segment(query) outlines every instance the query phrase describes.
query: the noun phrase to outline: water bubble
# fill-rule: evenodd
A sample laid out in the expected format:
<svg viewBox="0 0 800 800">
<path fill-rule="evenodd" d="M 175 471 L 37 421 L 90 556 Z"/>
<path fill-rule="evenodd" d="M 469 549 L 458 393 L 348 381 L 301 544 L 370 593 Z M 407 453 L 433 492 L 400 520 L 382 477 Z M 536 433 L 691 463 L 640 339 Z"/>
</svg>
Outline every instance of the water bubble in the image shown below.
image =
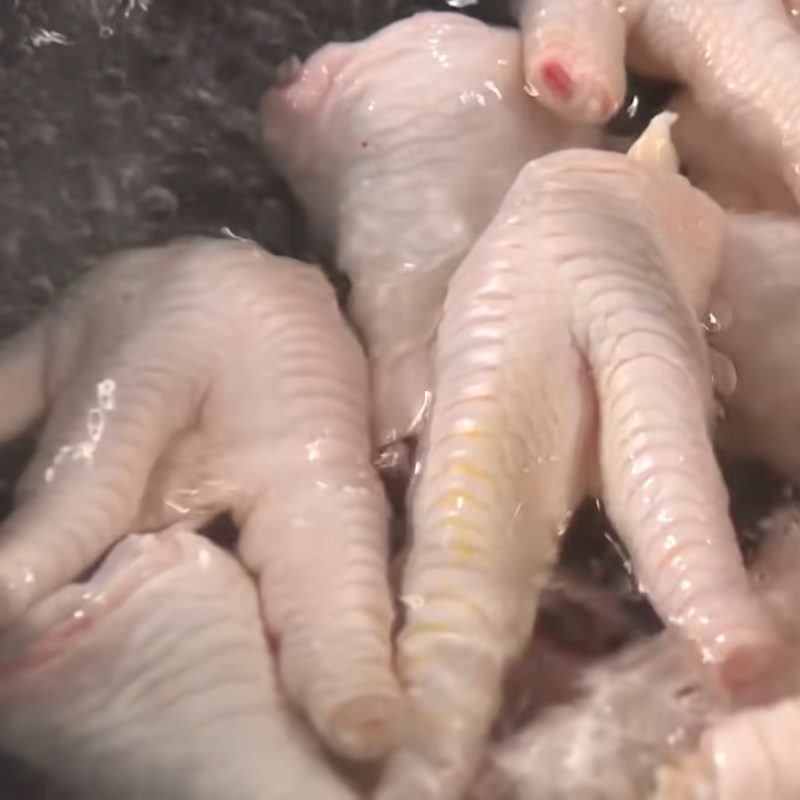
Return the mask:
<svg viewBox="0 0 800 800">
<path fill-rule="evenodd" d="M 700 321 L 702 326 L 706 333 L 711 334 L 716 334 L 728 328 L 731 324 L 733 320 L 733 310 L 730 304 L 724 301 L 713 302 L 707 313 L 701 316 Z"/>
</svg>

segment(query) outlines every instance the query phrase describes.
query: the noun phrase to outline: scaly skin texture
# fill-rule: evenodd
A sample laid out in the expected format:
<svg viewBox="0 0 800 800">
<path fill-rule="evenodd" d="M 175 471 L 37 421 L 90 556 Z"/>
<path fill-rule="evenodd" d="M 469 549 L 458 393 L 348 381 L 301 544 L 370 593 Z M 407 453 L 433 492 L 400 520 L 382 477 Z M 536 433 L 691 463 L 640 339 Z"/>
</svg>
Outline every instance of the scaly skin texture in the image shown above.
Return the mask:
<svg viewBox="0 0 800 800">
<path fill-rule="evenodd" d="M 607 674 L 604 667 L 587 675 L 590 691 L 585 703 L 553 713 L 501 747 L 493 760 L 494 769 L 482 779 L 478 796 L 541 800 L 595 798 L 599 786 L 608 798 L 641 798 L 653 779 L 652 768 L 674 750 L 670 734 L 687 727 L 676 689 L 691 666 L 671 636 L 635 649 L 622 662 L 609 662 L 616 674 Z M 724 400 L 718 439 L 723 447 L 735 456 L 760 457 L 796 483 L 800 480 L 798 397 L 800 393 L 795 367 L 798 336 L 797 308 L 800 303 L 800 223 L 796 218 L 773 215 L 729 215 L 722 257 L 722 272 L 710 302 L 716 328 L 707 334 L 710 343 L 733 362 L 737 375 L 736 388 Z M 792 646 L 782 672 L 790 684 L 781 690 L 789 699 L 721 720 L 705 735 L 702 748 L 663 772 L 659 800 L 737 800 L 756 797 L 795 800 L 800 782 L 795 756 L 800 710 L 795 698 L 798 631 L 800 524 L 796 507 L 776 513 L 766 526 L 771 537 L 756 569 L 759 588 Z M 553 764 L 580 762 L 581 769 L 557 769 Z M 708 688 L 699 684 L 692 697 L 708 698 Z M 643 736 L 643 722 L 653 725 L 654 736 Z M 715 779 L 714 758 L 724 756 Z M 665 672 L 656 671 L 659 661 L 671 666 Z M 636 728 L 627 728 L 634 710 Z M 725 709 L 718 704 L 715 717 Z"/>
<path fill-rule="evenodd" d="M 458 14 L 423 13 L 397 23 L 358 44 L 331 44 L 312 56 L 292 81 L 267 92 L 263 101 L 266 148 L 305 207 L 319 239 L 332 250 L 336 263 L 353 282 L 348 308 L 364 339 L 370 361 L 376 436 L 382 445 L 416 430 L 432 386 L 430 352 L 450 275 L 496 210 L 520 169 L 531 159 L 564 146 L 599 143 L 600 131 L 570 127 L 530 101 L 519 82 L 521 50 L 519 32 L 491 27 Z"/>
<path fill-rule="evenodd" d="M 380 799 L 457 797 L 463 789 L 498 703 L 500 681 L 507 663 L 523 646 L 566 519 L 597 476 L 609 514 L 630 550 L 637 576 L 663 618 L 696 643 L 706 659 L 721 664 L 721 677 L 730 684 L 762 666 L 774 643 L 766 616 L 752 595 L 727 511 L 727 496 L 711 447 L 708 419 L 711 398 L 706 354 L 696 314 L 705 307 L 716 275 L 723 212 L 686 182 L 621 155 L 577 150 L 545 157 L 525 167 L 496 217 L 452 279 L 436 344 L 436 395 L 421 474 L 413 496 L 413 544 L 403 582 L 408 617 L 399 642 L 399 663 L 414 711 L 406 745 L 390 762 Z"/>
<path fill-rule="evenodd" d="M 731 215 L 728 220 L 723 259 L 723 270 L 714 298 L 719 330 L 709 336 L 710 343 L 732 361 L 737 377 L 735 390 L 724 402 L 725 415 L 718 432 L 721 445 L 734 455 L 760 457 L 796 484 L 800 479 L 800 378 L 796 367 L 797 348 L 800 343 L 800 323 L 797 313 L 800 302 L 800 221 L 794 217 L 771 215 Z"/>
<path fill-rule="evenodd" d="M 333 748 L 352 756 L 374 755 L 389 745 L 396 733 L 401 702 L 390 664 L 391 606 L 385 572 L 388 505 L 370 460 L 366 360 L 339 312 L 333 293 L 319 269 L 269 255 L 252 243 L 196 239 L 118 255 L 91 272 L 34 327 L 4 345 L 0 359 L 1 431 L 8 438 L 46 408 L 46 422 L 34 457 L 18 488 L 18 508 L 0 530 L 0 624 L 6 624 L 35 602 L 79 575 L 128 530 L 156 531 L 180 517 L 198 524 L 228 509 L 241 529 L 239 550 L 248 567 L 259 575 L 268 629 L 279 639 L 283 683 Z"/>
<path fill-rule="evenodd" d="M 620 79 L 626 46 L 625 28 L 631 33 L 629 60 L 638 70 L 681 81 L 687 85 L 706 115 L 740 133 L 742 140 L 758 155 L 776 166 L 793 195 L 800 200 L 800 82 L 795 78 L 800 70 L 800 37 L 789 21 L 797 22 L 777 0 L 626 0 L 620 3 L 609 0 L 518 0 L 525 45 L 525 78 L 539 95 L 540 100 L 566 117 L 602 121 L 610 117 L 622 101 L 624 87 Z"/>
<path fill-rule="evenodd" d="M 234 559 L 194 533 L 176 528 L 159 535 L 131 536 L 119 543 L 90 581 L 65 587 L 29 611 L 0 640 L 0 743 L 39 768 L 78 796 L 131 800 L 294 800 L 310 797 L 326 800 L 355 800 L 355 795 L 333 775 L 322 755 L 292 717 L 278 694 L 272 657 L 263 633 L 256 588 L 251 578 Z"/>
<path fill-rule="evenodd" d="M 581 678 L 582 690 L 576 700 L 548 711 L 494 749 L 470 796 L 471 800 L 640 800 L 652 796 L 657 782 L 661 783 L 660 800 L 717 797 L 713 795 L 670 793 L 703 788 L 704 763 L 693 752 L 705 727 L 726 732 L 750 715 L 732 716 L 730 702 L 716 690 L 696 656 L 669 630 L 588 667 Z M 750 573 L 754 583 L 779 627 L 794 644 L 781 676 L 789 679 L 786 686 L 775 685 L 771 690 L 779 693 L 799 684 L 794 669 L 800 658 L 797 641 L 800 600 L 797 577 L 800 566 L 800 519 L 796 505 L 778 510 L 759 525 L 767 541 Z M 766 789 L 761 743 L 751 749 L 736 752 L 728 770 L 751 790 L 749 794 L 721 795 L 719 800 L 757 797 L 784 800 L 798 795 L 778 795 Z M 792 747 L 797 741 L 785 728 L 768 735 Z M 742 740 L 740 747 L 751 747 L 752 741 Z M 795 760 L 789 763 L 797 773 Z M 684 769 L 674 769 L 677 761 Z M 755 725 L 748 734 L 757 733 Z"/>
</svg>

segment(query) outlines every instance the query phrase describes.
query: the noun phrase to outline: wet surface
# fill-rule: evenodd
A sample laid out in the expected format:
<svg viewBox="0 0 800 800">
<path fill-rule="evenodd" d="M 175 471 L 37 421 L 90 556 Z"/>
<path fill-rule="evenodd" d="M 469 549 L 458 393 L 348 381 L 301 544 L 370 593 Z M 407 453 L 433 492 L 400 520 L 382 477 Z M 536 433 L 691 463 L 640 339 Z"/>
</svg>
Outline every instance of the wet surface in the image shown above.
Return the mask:
<svg viewBox="0 0 800 800">
<path fill-rule="evenodd" d="M 259 97 L 275 78 L 277 67 L 292 55 L 303 57 L 327 41 L 358 39 L 392 21 L 422 9 L 450 10 L 456 7 L 490 22 L 509 22 L 505 0 L 418 2 L 395 0 L 0 0 L 0 311 L 0 337 L 12 333 L 42 309 L 62 287 L 112 249 L 161 241 L 177 235 L 231 233 L 253 239 L 274 252 L 314 259 L 305 244 L 302 220 L 286 189 L 267 163 L 259 144 Z M 624 555 L 602 511 L 589 502 L 577 516 L 565 547 L 564 568 L 573 578 L 611 587 L 635 623 L 612 641 L 597 643 L 598 652 L 619 646 L 628 635 L 656 630 L 658 623 L 632 581 Z M 731 472 L 736 518 L 747 525 L 784 494 L 783 487 L 760 470 Z M 666 101 L 670 89 L 636 82 L 612 130 L 620 136 L 635 135 Z M 24 769 L 10 768 L 0 755 L 0 800 L 56 798 Z M 566 625 L 553 605 L 539 623 L 546 634 L 569 646 L 577 631 L 588 630 L 580 606 L 573 607 Z M 28 449 L 25 442 L 0 450 L 0 516 L 8 512 L 12 482 Z M 225 542 L 231 529 L 220 527 Z"/>
</svg>

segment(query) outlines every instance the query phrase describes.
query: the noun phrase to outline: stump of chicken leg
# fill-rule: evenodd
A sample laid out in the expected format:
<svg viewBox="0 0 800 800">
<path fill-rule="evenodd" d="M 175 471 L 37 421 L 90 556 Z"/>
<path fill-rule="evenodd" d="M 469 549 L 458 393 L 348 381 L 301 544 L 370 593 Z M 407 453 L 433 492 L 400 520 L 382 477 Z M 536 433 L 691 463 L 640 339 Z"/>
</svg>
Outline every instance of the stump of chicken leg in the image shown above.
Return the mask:
<svg viewBox="0 0 800 800">
<path fill-rule="evenodd" d="M 504 669 L 524 644 L 568 514 L 597 481 L 610 516 L 629 549 L 637 577 L 663 619 L 684 636 L 727 684 L 758 671 L 774 644 L 771 626 L 749 585 L 727 509 L 727 496 L 710 442 L 711 387 L 707 354 L 698 321 L 716 277 L 723 221 L 721 209 L 670 170 L 677 161 L 668 144 L 669 118 L 657 118 L 631 156 L 578 150 L 547 156 L 526 166 L 498 213 L 450 283 L 436 349 L 436 394 L 422 467 L 412 501 L 414 538 L 402 586 L 408 617 L 399 641 L 399 665 L 413 711 L 405 745 L 390 761 L 379 798 L 456 798 L 467 783 L 497 706 Z"/>
</svg>

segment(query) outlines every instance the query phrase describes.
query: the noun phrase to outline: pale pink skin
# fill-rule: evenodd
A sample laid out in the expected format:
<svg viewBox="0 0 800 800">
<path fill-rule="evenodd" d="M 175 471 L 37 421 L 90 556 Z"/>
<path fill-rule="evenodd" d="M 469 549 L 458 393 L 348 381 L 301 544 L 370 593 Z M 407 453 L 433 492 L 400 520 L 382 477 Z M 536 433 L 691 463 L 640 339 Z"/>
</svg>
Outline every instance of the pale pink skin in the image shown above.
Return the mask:
<svg viewBox="0 0 800 800">
<path fill-rule="evenodd" d="M 333 748 L 349 756 L 373 756 L 396 738 L 402 704 L 391 666 L 391 604 L 386 576 L 388 504 L 371 462 L 366 364 L 361 349 L 342 318 L 332 290 L 318 268 L 269 255 L 252 243 L 226 240 L 191 240 L 120 254 L 94 269 L 33 327 L 3 345 L 0 357 L 0 429 L 6 439 L 44 413 L 47 419 L 35 455 L 18 487 L 18 507 L 0 530 L 0 625 L 5 624 L 80 574 L 128 531 L 157 531 L 178 518 L 199 524 L 229 509 L 241 531 L 238 552 L 258 577 L 268 630 L 279 640 L 283 684 Z"/>
<path fill-rule="evenodd" d="M 687 742 L 684 734 L 709 720 L 688 718 L 676 692 L 692 663 L 671 635 L 634 649 L 628 656 L 586 674 L 589 693 L 582 703 L 551 713 L 499 748 L 492 759 L 493 769 L 480 780 L 480 797 L 548 800 L 594 798 L 599 787 L 616 800 L 645 796 L 657 764 L 678 755 Z M 760 457 L 795 483 L 800 482 L 800 461 L 797 444 L 800 433 L 800 384 L 796 377 L 796 354 L 800 336 L 797 312 L 800 303 L 800 222 L 794 216 L 728 215 L 722 258 L 722 271 L 709 303 L 716 325 L 708 334 L 708 341 L 735 365 L 735 389 L 721 400 L 723 411 L 717 438 L 724 449 L 737 456 Z M 755 797 L 794 800 L 800 791 L 800 774 L 795 757 L 800 725 L 800 702 L 793 695 L 797 687 L 800 593 L 800 516 L 793 507 L 775 513 L 765 524 L 770 538 L 754 572 L 758 587 L 790 648 L 763 690 L 789 699 L 721 719 L 704 734 L 700 750 L 666 772 L 659 800 L 749 800 Z M 705 682 L 691 697 L 709 700 L 711 687 Z M 726 709 L 719 698 L 709 708 L 712 721 Z M 670 665 L 666 671 L 657 670 L 659 662 Z M 645 723 L 654 735 L 643 736 Z"/>
<path fill-rule="evenodd" d="M 800 766 L 796 757 L 798 737 L 800 733 L 800 688 L 798 674 L 800 653 L 800 510 L 794 505 L 778 511 L 767 523 L 770 535 L 766 552 L 761 556 L 756 577 L 770 606 L 784 628 L 784 635 L 790 643 L 783 673 L 788 679 L 784 699 L 722 718 L 703 734 L 698 749 L 680 762 L 663 770 L 654 800 L 751 800 L 756 797 L 774 800 L 793 800 L 800 795 Z"/>
<path fill-rule="evenodd" d="M 518 31 L 490 27 L 459 14 L 422 13 L 388 27 L 361 43 L 328 45 L 312 56 L 292 80 L 267 92 L 263 102 L 265 140 L 268 152 L 302 202 L 319 240 L 333 252 L 337 266 L 350 277 L 353 287 L 347 308 L 363 337 L 370 361 L 376 439 L 382 445 L 417 431 L 428 406 L 432 384 L 430 352 L 450 276 L 490 218 L 521 168 L 531 159 L 563 147 L 600 144 L 601 130 L 568 125 L 531 102 L 520 83 L 521 43 Z"/>
<path fill-rule="evenodd" d="M 707 193 L 726 210 L 734 212 L 772 211 L 793 214 L 797 214 L 797 203 L 783 180 L 779 169 L 767 159 L 748 151 L 742 137 L 726 121 L 710 119 L 688 91 L 684 91 L 669 106 L 679 117 L 672 129 L 673 140 L 680 157 L 683 172 L 693 185 Z"/>
<path fill-rule="evenodd" d="M 797 20 L 776 0 L 557 0 L 517 0 L 525 43 L 524 79 L 533 86 L 541 102 L 567 118 L 600 121 L 610 118 L 624 97 L 624 65 L 629 44 L 628 60 L 638 69 L 679 80 L 688 86 L 708 117 L 722 122 L 740 132 L 746 145 L 778 168 L 793 195 L 800 200 L 800 55 L 800 37 L 789 22 Z"/>
<path fill-rule="evenodd" d="M 796 714 L 787 714 L 789 700 L 775 707 L 731 715 L 731 704 L 716 688 L 692 651 L 669 630 L 584 669 L 579 697 L 534 719 L 527 727 L 492 749 L 484 770 L 470 796 L 471 800 L 634 800 L 653 797 L 657 781 L 663 784 L 657 800 L 745 800 L 755 798 L 786 800 L 797 797 L 798 774 L 796 759 L 786 759 L 796 744 Z M 777 511 L 759 525 L 766 530 L 766 544 L 750 574 L 754 584 L 788 641 L 793 641 L 773 691 L 796 691 L 800 598 L 800 513 L 795 505 Z M 710 766 L 693 755 L 684 763 L 684 755 L 697 747 L 704 729 L 705 747 L 734 756 L 719 769 L 726 787 L 721 793 L 709 794 Z M 781 767 L 787 775 L 777 775 L 766 757 L 769 749 L 785 757 Z M 795 787 L 795 794 L 782 794 L 771 789 L 781 783 Z M 769 716 L 776 727 L 763 727 Z M 674 775 L 676 762 L 682 768 Z"/>
<path fill-rule="evenodd" d="M 697 317 L 708 301 L 717 273 L 723 213 L 681 177 L 659 173 L 622 155 L 576 150 L 543 158 L 526 166 L 495 218 L 451 281 L 436 345 L 437 386 L 422 468 L 413 497 L 413 543 L 402 586 L 408 619 L 399 639 L 399 665 L 413 709 L 406 745 L 391 759 L 379 798 L 456 798 L 465 786 L 497 707 L 504 668 L 524 645 L 565 524 L 574 505 L 598 482 L 610 515 L 631 552 L 636 573 L 662 617 L 693 642 L 729 685 L 762 668 L 776 642 L 767 617 L 751 591 L 727 512 L 727 497 L 710 442 L 711 391 L 706 353 Z"/>
<path fill-rule="evenodd" d="M 273 658 L 264 635 L 256 586 L 243 567 L 208 541 L 187 530 L 175 528 L 160 535 L 130 536 L 118 544 L 89 581 L 65 587 L 31 609 L 0 637 L 0 743 L 79 796 L 131 800 L 295 800 L 306 797 L 324 800 L 355 800 L 355 794 L 334 775 L 308 733 L 293 719 L 277 689 Z"/>
<path fill-rule="evenodd" d="M 772 215 L 730 215 L 728 222 L 722 273 L 713 304 L 720 330 L 709 335 L 709 342 L 732 361 L 736 375 L 736 388 L 723 402 L 725 413 L 719 431 L 720 444 L 734 455 L 759 457 L 796 484 L 800 481 L 800 380 L 796 366 L 798 347 L 800 343 L 800 220 L 795 217 Z"/>
</svg>

